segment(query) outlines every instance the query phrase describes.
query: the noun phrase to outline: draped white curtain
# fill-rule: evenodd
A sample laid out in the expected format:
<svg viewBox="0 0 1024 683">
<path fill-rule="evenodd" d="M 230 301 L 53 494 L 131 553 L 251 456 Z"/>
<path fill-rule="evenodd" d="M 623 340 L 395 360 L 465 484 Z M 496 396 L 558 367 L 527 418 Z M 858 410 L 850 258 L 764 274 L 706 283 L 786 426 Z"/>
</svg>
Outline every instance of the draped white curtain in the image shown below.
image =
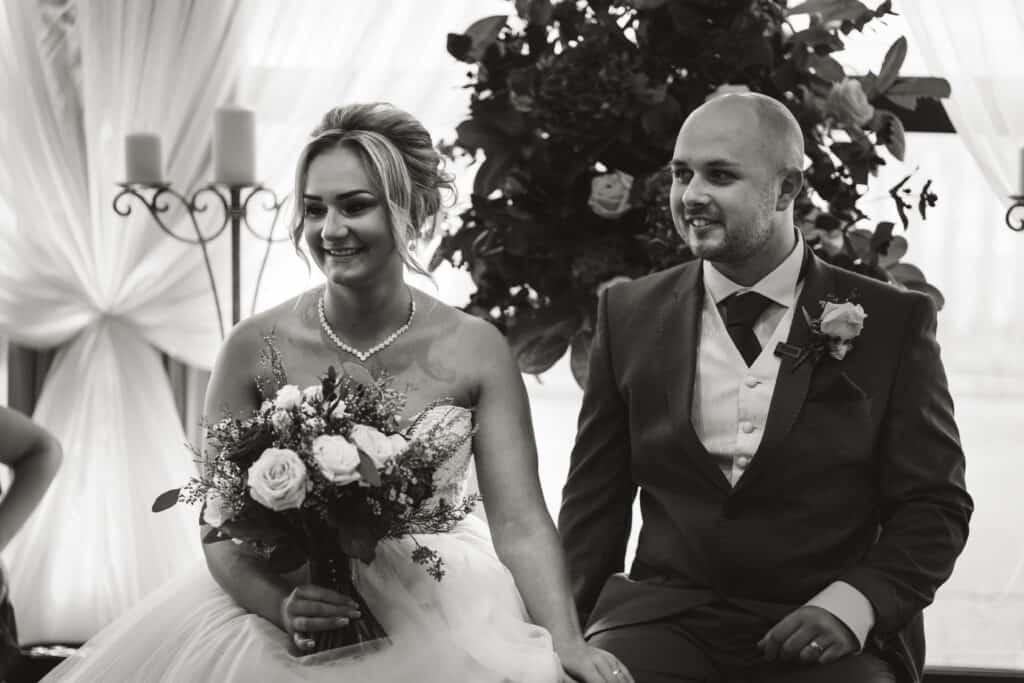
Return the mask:
<svg viewBox="0 0 1024 683">
<path fill-rule="evenodd" d="M 189 187 L 208 174 L 210 123 L 214 107 L 227 100 L 240 64 L 242 25 L 237 2 L 129 0 L 54 2 L 8 0 L 0 8 L 0 72 L 4 86 L 0 111 L 0 182 L 11 214 L 0 215 L 0 236 L 5 252 L 0 270 L 0 333 L 25 346 L 60 348 L 33 415 L 62 441 L 65 453 L 64 465 L 36 513 L 4 553 L 23 642 L 86 639 L 142 596 L 200 556 L 194 516 L 182 508 L 155 515 L 148 510 L 155 495 L 182 482 L 194 470 L 158 350 L 193 364 L 209 367 L 220 341 L 205 272 L 197 251 L 163 236 L 138 204 L 128 221 L 114 214 L 110 204 L 124 173 L 123 140 L 127 132 L 147 130 L 163 136 L 167 172 L 177 186 Z"/>
<path fill-rule="evenodd" d="M 1024 5 L 1018 0 L 987 0 L 983 3 L 964 2 L 960 0 L 902 0 L 901 8 L 917 48 L 932 75 L 945 77 L 951 83 L 952 95 L 945 103 L 951 120 L 998 199 L 1004 202 L 1009 194 L 1024 194 L 1024 167 L 1021 155 L 1024 148 L 1024 61 L 1019 57 L 1024 38 Z"/>
</svg>

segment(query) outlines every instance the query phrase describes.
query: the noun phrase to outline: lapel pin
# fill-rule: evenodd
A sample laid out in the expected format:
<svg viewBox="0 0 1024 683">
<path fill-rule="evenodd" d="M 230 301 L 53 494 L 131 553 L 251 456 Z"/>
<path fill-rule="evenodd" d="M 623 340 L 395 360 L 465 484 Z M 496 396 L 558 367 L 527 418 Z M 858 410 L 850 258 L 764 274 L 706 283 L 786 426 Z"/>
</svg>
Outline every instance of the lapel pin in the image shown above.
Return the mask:
<svg viewBox="0 0 1024 683">
<path fill-rule="evenodd" d="M 805 348 L 779 341 L 773 353 L 780 358 L 787 358 L 793 361 L 790 371 L 794 371 L 801 366 L 813 352 L 813 348 Z"/>
<path fill-rule="evenodd" d="M 787 358 L 795 360 L 799 359 L 803 352 L 801 347 L 793 345 L 784 342 L 780 342 L 775 346 L 774 355 L 775 355 L 781 358 Z"/>
</svg>

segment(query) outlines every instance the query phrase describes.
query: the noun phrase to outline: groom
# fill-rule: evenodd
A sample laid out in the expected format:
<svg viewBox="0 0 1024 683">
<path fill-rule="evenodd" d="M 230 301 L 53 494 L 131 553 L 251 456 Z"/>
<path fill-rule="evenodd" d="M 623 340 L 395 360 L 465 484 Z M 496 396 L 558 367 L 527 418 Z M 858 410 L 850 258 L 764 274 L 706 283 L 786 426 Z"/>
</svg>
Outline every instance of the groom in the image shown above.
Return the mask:
<svg viewBox="0 0 1024 683">
<path fill-rule="evenodd" d="M 755 93 L 714 98 L 693 112 L 683 124 L 674 150 L 671 210 L 676 227 L 698 259 L 602 293 L 576 440 L 559 520 L 577 602 L 590 642 L 617 655 L 640 683 L 687 681 L 827 682 L 920 681 L 923 659 L 922 610 L 949 575 L 966 539 L 973 503 L 964 486 L 964 461 L 935 333 L 936 309 L 931 299 L 832 267 L 814 256 L 793 226 L 793 203 L 802 185 L 803 133 L 791 113 L 776 100 Z M 621 573 L 637 488 L 643 519 L 635 559 L 628 573 Z"/>
</svg>

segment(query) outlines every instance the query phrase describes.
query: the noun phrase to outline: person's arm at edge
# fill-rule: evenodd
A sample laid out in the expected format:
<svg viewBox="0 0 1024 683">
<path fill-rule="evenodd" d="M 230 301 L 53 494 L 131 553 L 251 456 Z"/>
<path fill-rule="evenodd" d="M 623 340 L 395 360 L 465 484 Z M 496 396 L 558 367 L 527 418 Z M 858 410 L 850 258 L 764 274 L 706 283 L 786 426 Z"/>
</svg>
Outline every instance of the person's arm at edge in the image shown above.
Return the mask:
<svg viewBox="0 0 1024 683">
<path fill-rule="evenodd" d="M 4 548 L 19 531 L 40 501 L 57 473 L 63 458 L 62 448 L 58 440 L 45 429 L 17 411 L 6 407 L 0 407 L 0 432 L 4 444 L 0 449 L 0 463 L 12 467 L 14 479 L 0 504 L 0 551 Z"/>
</svg>

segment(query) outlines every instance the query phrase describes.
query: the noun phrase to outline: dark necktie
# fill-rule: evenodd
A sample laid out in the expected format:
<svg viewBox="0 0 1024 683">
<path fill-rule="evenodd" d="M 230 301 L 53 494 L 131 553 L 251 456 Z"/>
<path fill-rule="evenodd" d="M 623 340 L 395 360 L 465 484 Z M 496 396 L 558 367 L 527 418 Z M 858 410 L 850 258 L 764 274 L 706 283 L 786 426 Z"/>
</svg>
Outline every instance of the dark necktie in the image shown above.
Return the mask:
<svg viewBox="0 0 1024 683">
<path fill-rule="evenodd" d="M 724 317 L 728 333 L 745 361 L 748 367 L 756 360 L 761 351 L 761 346 L 754 332 L 753 327 L 759 318 L 772 301 L 766 297 L 756 292 L 751 291 L 743 293 L 731 295 L 725 299 L 725 313 Z"/>
</svg>

